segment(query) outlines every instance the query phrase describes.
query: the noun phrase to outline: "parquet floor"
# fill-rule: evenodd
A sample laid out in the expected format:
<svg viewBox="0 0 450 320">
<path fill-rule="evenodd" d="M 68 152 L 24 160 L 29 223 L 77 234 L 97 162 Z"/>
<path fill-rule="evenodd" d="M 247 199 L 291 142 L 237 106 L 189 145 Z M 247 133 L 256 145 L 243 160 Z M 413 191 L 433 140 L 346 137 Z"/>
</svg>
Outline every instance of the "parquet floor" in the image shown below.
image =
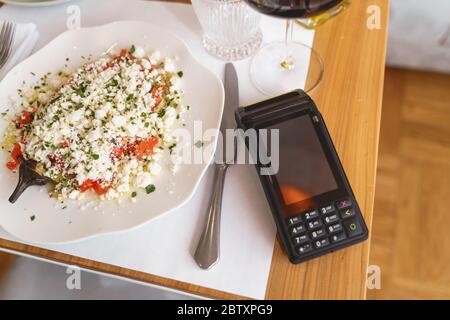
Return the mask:
<svg viewBox="0 0 450 320">
<path fill-rule="evenodd" d="M 450 75 L 389 68 L 386 71 L 379 154 L 370 263 L 380 265 L 382 274 L 381 290 L 368 290 L 368 299 L 450 299 Z"/>
</svg>

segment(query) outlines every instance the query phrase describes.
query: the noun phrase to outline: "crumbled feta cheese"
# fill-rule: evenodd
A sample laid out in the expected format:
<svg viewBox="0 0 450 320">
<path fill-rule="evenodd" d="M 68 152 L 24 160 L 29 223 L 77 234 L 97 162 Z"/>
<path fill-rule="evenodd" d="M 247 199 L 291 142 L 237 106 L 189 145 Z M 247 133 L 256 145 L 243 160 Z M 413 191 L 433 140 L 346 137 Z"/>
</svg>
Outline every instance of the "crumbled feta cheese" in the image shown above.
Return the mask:
<svg viewBox="0 0 450 320">
<path fill-rule="evenodd" d="M 69 199 L 75 200 L 79 195 L 80 193 L 80 191 L 76 190 L 72 190 L 74 191 L 70 192 L 69 197 L 68 195 Z"/>
<path fill-rule="evenodd" d="M 69 123 L 75 123 L 79 121 L 83 116 L 83 110 L 78 110 L 71 112 L 68 116 Z"/>
<path fill-rule="evenodd" d="M 38 101 L 41 103 L 45 103 L 44 104 L 48 102 L 49 99 L 47 94 L 43 93 L 39 93 L 38 97 Z"/>
<path fill-rule="evenodd" d="M 71 97 L 71 100 L 75 103 L 80 103 L 82 99 L 78 94 L 74 93 L 73 93 Z"/>
<path fill-rule="evenodd" d="M 86 137 L 87 141 L 92 142 L 93 142 L 99 139 L 102 135 L 101 131 L 100 129 L 96 129 L 91 131 L 90 131 L 88 135 Z"/>
<path fill-rule="evenodd" d="M 107 102 L 102 106 L 101 110 L 105 111 L 107 113 L 111 110 L 112 106 L 113 105 L 109 102 Z"/>
<path fill-rule="evenodd" d="M 127 132 L 130 136 L 136 136 L 138 129 L 137 125 L 129 124 L 128 124 L 126 128 Z"/>
<path fill-rule="evenodd" d="M 116 197 L 117 199 L 118 194 L 116 190 L 112 189 L 111 189 L 107 191 L 106 195 L 106 199 L 111 200 L 115 199 Z"/>
<path fill-rule="evenodd" d="M 150 59 L 151 64 L 156 65 L 160 63 L 161 61 L 161 53 L 159 51 L 155 51 L 151 54 Z"/>
<path fill-rule="evenodd" d="M 152 65 L 150 61 L 146 59 L 142 59 L 141 62 L 142 66 L 146 69 L 151 69 L 152 67 Z"/>
<path fill-rule="evenodd" d="M 123 193 L 128 193 L 130 190 L 130 185 L 128 183 L 124 183 L 122 184 L 117 187 L 117 191 Z"/>
<path fill-rule="evenodd" d="M 113 124 L 117 127 L 121 127 L 125 125 L 126 123 L 127 122 L 125 117 L 124 116 L 116 115 L 118 116 L 114 116 L 112 120 Z"/>
<path fill-rule="evenodd" d="M 140 46 L 136 46 L 135 49 L 134 56 L 138 58 L 143 58 L 145 55 L 145 50 Z"/>
<path fill-rule="evenodd" d="M 96 119 L 102 120 L 101 119 L 105 118 L 105 117 L 107 113 L 104 109 L 98 109 L 97 111 L 96 109 L 95 115 Z"/>
<path fill-rule="evenodd" d="M 160 174 L 162 169 L 160 165 L 156 163 L 153 163 L 151 164 L 149 169 L 150 169 L 151 174 L 155 175 L 159 175 Z"/>
<path fill-rule="evenodd" d="M 176 71 L 175 66 L 172 59 L 168 58 L 167 57 L 164 61 L 164 69 L 169 72 L 174 72 Z"/>
<path fill-rule="evenodd" d="M 144 188 L 150 184 L 151 184 L 152 180 L 151 174 L 147 172 L 142 172 L 138 174 L 136 180 L 136 186 L 142 188 Z"/>
<path fill-rule="evenodd" d="M 163 168 L 157 163 L 163 155 L 163 150 L 169 148 L 176 140 L 171 133 L 176 121 L 185 108 L 180 99 L 182 93 L 180 77 L 176 73 L 175 58 L 164 58 L 159 51 L 147 53 L 142 46 L 135 46 L 130 55 L 120 56 L 112 56 L 112 49 L 96 60 L 88 62 L 73 72 L 69 72 L 69 67 L 54 75 L 50 74 L 41 77 L 42 83 L 22 92 L 20 98 L 14 97 L 16 105 L 20 106 L 21 110 L 33 113 L 33 117 L 20 114 L 23 120 L 30 118 L 26 131 L 12 123 L 10 131 L 11 146 L 16 141 L 22 141 L 21 150 L 28 158 L 36 160 L 43 170 L 43 174 L 56 180 L 55 194 L 60 201 L 67 199 L 83 199 L 86 189 L 94 189 L 103 199 L 110 200 L 117 199 L 139 188 L 146 188 L 152 181 L 152 176 L 159 175 Z M 156 146 L 150 142 L 157 138 Z M 82 208 L 89 208 L 89 203 Z"/>
</svg>

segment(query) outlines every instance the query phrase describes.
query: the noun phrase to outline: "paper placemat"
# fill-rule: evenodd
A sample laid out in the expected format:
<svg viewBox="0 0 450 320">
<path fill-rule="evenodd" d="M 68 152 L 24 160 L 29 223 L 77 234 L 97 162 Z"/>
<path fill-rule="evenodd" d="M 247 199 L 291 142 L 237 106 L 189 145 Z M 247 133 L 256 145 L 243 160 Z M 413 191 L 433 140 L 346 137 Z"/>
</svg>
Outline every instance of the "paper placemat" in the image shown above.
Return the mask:
<svg viewBox="0 0 450 320">
<path fill-rule="evenodd" d="M 257 299 L 264 299 L 271 263 L 276 231 L 267 202 L 260 186 L 256 172 L 252 166 L 239 165 L 229 168 L 224 192 L 221 233 L 221 258 L 219 264 L 209 271 L 199 270 L 192 257 L 202 227 L 208 204 L 212 178 L 212 170 L 208 171 L 194 196 L 186 205 L 160 218 L 132 231 L 98 237 L 68 245 L 44 246 L 40 247 L 80 257 L 152 274 Z M 119 20 L 142 20 L 163 26 L 180 36 L 188 45 L 196 58 L 222 78 L 223 74 L 224 62 L 209 56 L 201 46 L 201 28 L 190 5 L 161 2 L 130 0 L 80 0 L 57 6 L 42 8 L 25 8 L 6 5 L 0 9 L 0 19 L 7 19 L 17 22 L 32 22 L 36 24 L 41 36 L 36 46 L 35 51 L 42 47 L 59 34 L 67 29 L 67 20 L 75 11 L 80 10 L 81 27 L 95 26 Z M 247 59 L 235 63 L 239 79 L 240 95 L 240 103 L 243 105 L 266 98 L 251 85 L 248 72 L 249 63 Z M 263 16 L 261 24 L 265 42 L 284 39 L 284 21 Z M 314 32 L 296 28 L 294 38 L 312 46 Z M 15 241 L 19 241 L 1 229 L 0 237 Z"/>
</svg>

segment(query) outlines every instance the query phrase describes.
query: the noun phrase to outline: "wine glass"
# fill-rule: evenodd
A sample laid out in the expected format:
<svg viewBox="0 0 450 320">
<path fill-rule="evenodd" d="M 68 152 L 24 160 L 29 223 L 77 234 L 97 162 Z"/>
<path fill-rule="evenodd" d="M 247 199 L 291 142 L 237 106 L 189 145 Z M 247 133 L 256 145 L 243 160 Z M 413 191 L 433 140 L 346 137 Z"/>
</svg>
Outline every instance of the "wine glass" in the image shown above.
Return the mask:
<svg viewBox="0 0 450 320">
<path fill-rule="evenodd" d="M 303 90 L 308 92 L 314 89 L 321 81 L 324 69 L 324 64 L 322 58 L 315 50 L 303 43 L 292 40 L 294 23 L 308 29 L 316 28 L 341 12 L 350 4 L 350 0 L 245 0 L 250 6 L 263 14 L 286 19 L 285 40 L 272 42 L 262 47 L 251 60 L 250 67 L 250 77 L 257 89 L 269 96 L 278 95 L 301 87 L 306 74 L 311 71 L 308 81 Z"/>
<path fill-rule="evenodd" d="M 242 0 L 192 0 L 192 5 L 203 30 L 202 43 L 207 52 L 216 57 L 226 61 L 240 60 L 251 56 L 259 49 L 262 42 L 262 33 L 259 24 L 261 15 L 257 12 L 253 10 Z"/>
</svg>

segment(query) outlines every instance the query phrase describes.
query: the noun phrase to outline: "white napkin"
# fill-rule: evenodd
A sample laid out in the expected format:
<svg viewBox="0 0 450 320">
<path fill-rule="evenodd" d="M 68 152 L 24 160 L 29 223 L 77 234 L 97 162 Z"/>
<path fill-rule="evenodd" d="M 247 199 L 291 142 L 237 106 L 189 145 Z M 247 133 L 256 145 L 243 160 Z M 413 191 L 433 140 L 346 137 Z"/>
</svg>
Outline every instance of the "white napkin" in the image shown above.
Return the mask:
<svg viewBox="0 0 450 320">
<path fill-rule="evenodd" d="M 31 23 L 15 23 L 15 34 L 11 51 L 8 59 L 6 63 L 0 70 L 0 79 L 3 79 L 9 70 L 28 56 L 29 56 L 33 49 L 39 37 L 39 33 L 38 32 L 35 24 Z M 3 22 L 0 23 L 3 25 Z"/>
</svg>

